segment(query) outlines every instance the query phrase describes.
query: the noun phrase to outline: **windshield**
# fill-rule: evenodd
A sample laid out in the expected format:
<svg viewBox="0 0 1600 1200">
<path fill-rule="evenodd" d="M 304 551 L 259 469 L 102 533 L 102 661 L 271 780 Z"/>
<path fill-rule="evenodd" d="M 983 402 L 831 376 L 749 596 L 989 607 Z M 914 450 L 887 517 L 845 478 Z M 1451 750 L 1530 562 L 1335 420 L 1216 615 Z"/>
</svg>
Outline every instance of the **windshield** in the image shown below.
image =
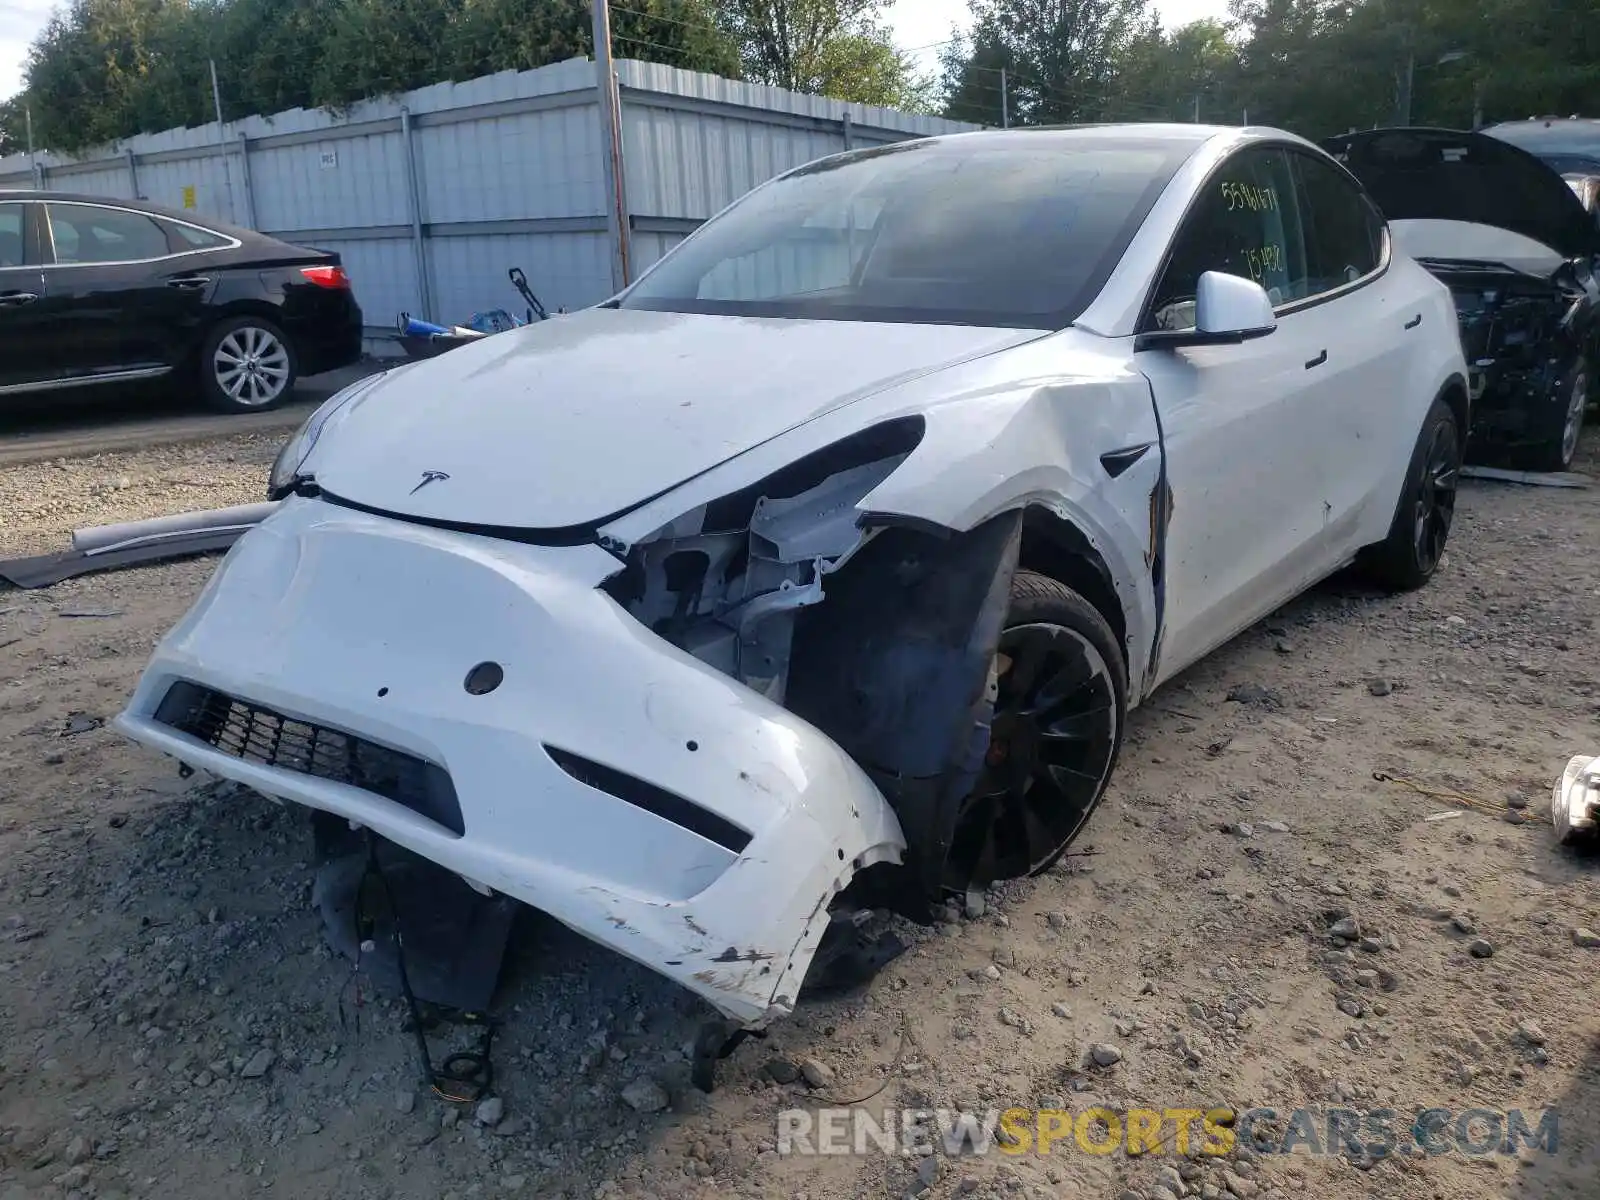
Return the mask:
<svg viewBox="0 0 1600 1200">
<path fill-rule="evenodd" d="M 1071 323 L 1092 302 L 1150 208 L 1195 143 L 1133 139 L 1074 139 L 1024 133 L 910 142 L 821 160 L 758 189 L 676 248 L 620 299 L 620 307 L 710 314 L 1057 329 Z"/>
<path fill-rule="evenodd" d="M 1561 174 L 1600 175 L 1600 159 L 1588 156 L 1572 154 L 1540 154 L 1539 157 L 1554 170 Z"/>
</svg>

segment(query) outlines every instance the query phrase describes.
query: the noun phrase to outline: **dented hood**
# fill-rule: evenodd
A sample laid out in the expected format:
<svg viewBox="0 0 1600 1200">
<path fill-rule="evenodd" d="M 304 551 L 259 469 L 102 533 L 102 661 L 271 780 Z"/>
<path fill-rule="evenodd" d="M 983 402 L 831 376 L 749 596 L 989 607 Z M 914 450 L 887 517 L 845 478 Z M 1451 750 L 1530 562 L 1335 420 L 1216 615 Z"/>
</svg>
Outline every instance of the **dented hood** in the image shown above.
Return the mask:
<svg viewBox="0 0 1600 1200">
<path fill-rule="evenodd" d="M 362 393 L 329 422 L 306 468 L 327 495 L 371 510 L 444 523 L 569 535 L 591 528 L 823 413 L 931 371 L 1042 336 L 1043 331 L 906 324 L 742 318 L 600 308 L 510 331 L 393 372 Z"/>
<path fill-rule="evenodd" d="M 1564 259 L 1582 258 L 1600 251 L 1600 230 L 1565 180 L 1537 157 L 1503 141 L 1472 132 L 1429 128 L 1393 128 L 1355 132 L 1328 139 L 1321 144 L 1357 177 L 1390 221 L 1448 221 L 1490 226 L 1516 233 L 1550 248 Z"/>
</svg>

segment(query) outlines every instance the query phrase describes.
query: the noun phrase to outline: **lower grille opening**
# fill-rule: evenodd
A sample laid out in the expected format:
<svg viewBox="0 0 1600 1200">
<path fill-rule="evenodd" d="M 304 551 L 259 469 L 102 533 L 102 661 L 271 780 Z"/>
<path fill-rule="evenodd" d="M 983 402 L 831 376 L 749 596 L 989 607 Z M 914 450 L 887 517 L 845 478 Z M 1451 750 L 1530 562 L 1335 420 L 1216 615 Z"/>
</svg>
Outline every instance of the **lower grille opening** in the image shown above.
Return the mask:
<svg viewBox="0 0 1600 1200">
<path fill-rule="evenodd" d="M 411 755 L 381 746 L 344 731 L 302 721 L 186 680 L 172 684 L 154 714 L 155 721 L 195 738 L 232 757 L 357 788 L 395 802 L 459 836 L 465 834 L 464 821 L 452 780 L 443 768 Z"/>
<path fill-rule="evenodd" d="M 676 794 L 621 771 L 546 744 L 544 750 L 556 764 L 572 778 L 688 830 L 736 854 L 742 853 L 753 838 L 750 833 L 722 817 Z"/>
</svg>

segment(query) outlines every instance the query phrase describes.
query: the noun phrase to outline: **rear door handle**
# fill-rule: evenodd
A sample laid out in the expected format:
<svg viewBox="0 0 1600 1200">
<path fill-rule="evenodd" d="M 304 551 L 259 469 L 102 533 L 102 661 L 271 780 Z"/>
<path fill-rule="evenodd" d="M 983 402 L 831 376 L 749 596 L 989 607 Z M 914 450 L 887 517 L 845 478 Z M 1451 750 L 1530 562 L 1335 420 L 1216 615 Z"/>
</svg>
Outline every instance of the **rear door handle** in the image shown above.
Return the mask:
<svg viewBox="0 0 1600 1200">
<path fill-rule="evenodd" d="M 178 290 L 197 290 L 202 289 L 210 284 L 211 280 L 205 277 L 184 277 L 167 280 L 167 286 Z"/>
<path fill-rule="evenodd" d="M 1410 320 L 1405 323 L 1404 330 L 1410 330 L 1419 326 L 1422 321 L 1422 314 L 1419 313 Z"/>
<path fill-rule="evenodd" d="M 0 293 L 0 307 L 17 307 L 35 302 L 40 298 L 37 294 L 18 291 Z"/>
<path fill-rule="evenodd" d="M 1328 354 L 1325 348 L 1317 357 L 1306 362 L 1304 365 L 1307 370 L 1313 369 L 1327 362 Z"/>
</svg>

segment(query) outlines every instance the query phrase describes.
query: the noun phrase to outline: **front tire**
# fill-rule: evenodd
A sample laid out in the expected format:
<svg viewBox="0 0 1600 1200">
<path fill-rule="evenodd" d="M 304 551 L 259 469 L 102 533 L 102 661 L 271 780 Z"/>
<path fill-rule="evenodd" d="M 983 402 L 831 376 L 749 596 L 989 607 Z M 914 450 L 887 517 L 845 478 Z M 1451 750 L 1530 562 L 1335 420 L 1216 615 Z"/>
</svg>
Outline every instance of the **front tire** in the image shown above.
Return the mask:
<svg viewBox="0 0 1600 1200">
<path fill-rule="evenodd" d="M 1434 400 L 1421 429 L 1407 471 L 1405 484 L 1387 539 L 1365 552 L 1365 568 L 1377 583 L 1396 593 L 1418 589 L 1430 580 L 1442 560 L 1453 518 L 1462 454 L 1462 437 L 1455 415 L 1442 398 Z"/>
<path fill-rule="evenodd" d="M 1121 748 L 1127 704 L 1126 668 L 1123 653 L 1107 621 L 1088 601 L 1061 583 L 1030 571 L 1016 572 L 995 665 L 996 694 L 989 746 L 978 782 L 958 812 L 942 881 L 945 891 L 959 893 L 1005 879 L 1039 874 L 1054 864 L 1082 831 L 1104 794 Z"/>
<path fill-rule="evenodd" d="M 278 326 L 261 316 L 244 315 L 222 321 L 210 330 L 201 347 L 198 368 L 205 403 L 216 411 L 228 413 L 261 412 L 276 408 L 290 396 L 299 369 L 292 343 Z"/>
</svg>

